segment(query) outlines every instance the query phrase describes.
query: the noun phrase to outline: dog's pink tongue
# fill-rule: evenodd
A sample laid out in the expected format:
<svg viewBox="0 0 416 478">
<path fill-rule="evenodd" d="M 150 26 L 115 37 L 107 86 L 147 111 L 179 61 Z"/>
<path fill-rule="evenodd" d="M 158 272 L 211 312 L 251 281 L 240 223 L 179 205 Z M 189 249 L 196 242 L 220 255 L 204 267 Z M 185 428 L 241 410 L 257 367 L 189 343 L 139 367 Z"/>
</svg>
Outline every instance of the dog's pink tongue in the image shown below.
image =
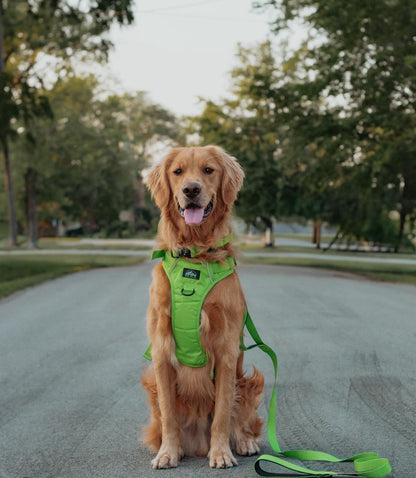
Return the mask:
<svg viewBox="0 0 416 478">
<path fill-rule="evenodd" d="M 184 214 L 185 222 L 188 224 L 199 224 L 202 222 L 204 214 L 204 209 L 202 208 L 188 208 L 190 209 L 185 209 Z"/>
</svg>

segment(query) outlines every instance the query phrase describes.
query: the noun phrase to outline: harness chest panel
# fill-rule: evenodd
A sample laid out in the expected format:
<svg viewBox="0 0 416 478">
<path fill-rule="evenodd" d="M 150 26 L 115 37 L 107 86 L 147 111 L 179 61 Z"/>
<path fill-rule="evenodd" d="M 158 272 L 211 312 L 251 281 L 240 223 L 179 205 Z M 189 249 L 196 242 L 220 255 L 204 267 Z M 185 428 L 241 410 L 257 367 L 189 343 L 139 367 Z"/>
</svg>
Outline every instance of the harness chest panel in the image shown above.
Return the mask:
<svg viewBox="0 0 416 478">
<path fill-rule="evenodd" d="M 186 259 L 173 257 L 170 253 L 166 252 L 158 256 L 163 256 L 163 268 L 169 279 L 171 288 L 172 312 L 172 327 L 176 348 L 176 355 L 179 362 L 190 367 L 202 367 L 208 363 L 209 357 L 201 345 L 200 334 L 200 320 L 203 303 L 207 295 L 213 286 L 229 275 L 233 273 L 235 264 L 234 259 L 229 256 L 224 264 L 213 262 L 204 264 L 190 261 Z"/>
</svg>

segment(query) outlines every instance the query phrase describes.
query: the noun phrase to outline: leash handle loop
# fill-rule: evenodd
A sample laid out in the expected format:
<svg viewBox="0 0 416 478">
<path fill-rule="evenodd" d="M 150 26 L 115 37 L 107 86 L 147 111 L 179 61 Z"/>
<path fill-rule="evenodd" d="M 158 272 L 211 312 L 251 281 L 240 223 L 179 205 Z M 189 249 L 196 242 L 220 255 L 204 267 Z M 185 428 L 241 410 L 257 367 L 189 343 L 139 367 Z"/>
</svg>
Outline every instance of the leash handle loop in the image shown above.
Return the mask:
<svg viewBox="0 0 416 478">
<path fill-rule="evenodd" d="M 391 467 L 389 461 L 385 458 L 380 458 L 377 453 L 369 452 L 358 454 L 347 458 L 341 459 L 327 453 L 323 452 L 308 450 L 294 450 L 282 451 L 279 447 L 275 425 L 276 421 L 277 401 L 277 382 L 278 362 L 276 354 L 273 349 L 265 344 L 262 340 L 254 324 L 248 311 L 246 311 L 244 318 L 244 324 L 255 343 L 247 348 L 242 341 L 241 349 L 246 350 L 258 347 L 270 357 L 274 367 L 274 383 L 270 403 L 267 424 L 267 432 L 270 445 L 273 451 L 279 455 L 284 457 L 291 458 L 303 461 L 313 461 L 339 463 L 352 462 L 354 466 L 355 472 L 345 473 L 330 471 L 315 471 L 292 463 L 280 457 L 266 454 L 260 456 L 255 463 L 255 470 L 259 476 L 270 477 L 301 477 L 305 478 L 324 477 L 342 477 L 349 476 L 354 477 L 381 478 L 387 475 L 391 472 Z M 263 463 L 274 464 L 296 473 L 279 473 L 266 471 L 262 467 Z"/>
</svg>

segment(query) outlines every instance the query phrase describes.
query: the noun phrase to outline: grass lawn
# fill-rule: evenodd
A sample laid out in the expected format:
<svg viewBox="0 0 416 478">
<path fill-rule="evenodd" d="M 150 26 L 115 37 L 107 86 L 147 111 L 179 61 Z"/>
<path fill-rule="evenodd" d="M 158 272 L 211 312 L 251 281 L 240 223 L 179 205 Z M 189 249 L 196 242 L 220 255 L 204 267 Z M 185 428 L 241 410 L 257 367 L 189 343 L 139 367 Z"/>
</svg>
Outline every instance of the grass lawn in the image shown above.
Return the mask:
<svg viewBox="0 0 416 478">
<path fill-rule="evenodd" d="M 281 257 L 270 255 L 270 257 L 245 257 L 243 261 L 246 263 L 257 264 L 294 266 L 303 267 L 312 267 L 358 274 L 374 280 L 377 280 L 416 285 L 416 262 L 414 265 L 400 264 L 394 264 L 378 262 L 358 262 L 342 261 L 342 259 L 329 261 L 321 259 L 317 256 L 316 258 Z"/>
<path fill-rule="evenodd" d="M 60 255 L 44 255 L 40 256 L 35 254 L 28 256 L 0 256 L 0 297 L 4 297 L 24 288 L 38 284 L 47 280 L 51 280 L 66 274 L 93 268 L 118 266 L 133 265 L 141 262 L 145 259 L 141 257 L 117 256 L 81 255 L 72 255 L 68 256 Z"/>
<path fill-rule="evenodd" d="M 104 239 L 99 245 L 91 243 L 86 243 L 77 238 L 41 238 L 38 242 L 39 249 L 63 249 L 61 250 L 69 249 L 92 250 L 98 249 L 103 250 L 151 250 L 150 246 L 133 243 L 126 240 L 124 244 L 122 240 L 118 243 L 112 243 L 110 239 L 107 245 Z M 6 238 L 0 238 L 0 250 L 10 250 L 9 240 Z M 18 240 L 19 245 L 22 249 L 26 249 L 26 238 L 19 236 Z"/>
<path fill-rule="evenodd" d="M 147 246 L 140 245 L 128 243 L 113 244 L 110 242 L 107 244 L 103 243 L 98 245 L 94 244 L 86 244 L 77 239 L 58 239 L 41 239 L 39 242 L 39 249 L 60 249 L 64 250 L 67 249 L 90 250 L 97 250 L 95 249 L 104 250 L 150 250 L 151 248 Z"/>
</svg>

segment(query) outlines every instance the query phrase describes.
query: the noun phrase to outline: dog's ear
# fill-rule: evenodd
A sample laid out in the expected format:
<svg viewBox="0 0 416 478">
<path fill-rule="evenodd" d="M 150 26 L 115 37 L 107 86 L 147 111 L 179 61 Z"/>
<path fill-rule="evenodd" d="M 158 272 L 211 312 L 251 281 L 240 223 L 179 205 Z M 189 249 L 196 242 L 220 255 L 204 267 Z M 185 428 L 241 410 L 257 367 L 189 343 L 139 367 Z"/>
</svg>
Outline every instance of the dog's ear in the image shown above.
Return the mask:
<svg viewBox="0 0 416 478">
<path fill-rule="evenodd" d="M 242 188 L 244 177 L 244 173 L 241 167 L 235 158 L 229 155 L 222 149 L 216 146 L 210 146 L 209 149 L 215 156 L 220 157 L 223 168 L 223 176 L 221 192 L 223 200 L 226 204 L 231 205 L 236 200 L 238 192 Z"/>
<path fill-rule="evenodd" d="M 161 209 L 165 208 L 169 203 L 171 194 L 169 184 L 167 178 L 167 169 L 171 162 L 171 157 L 169 154 L 162 162 L 154 166 L 146 176 L 144 181 L 150 191 L 152 195 L 155 200 L 157 206 Z"/>
</svg>

